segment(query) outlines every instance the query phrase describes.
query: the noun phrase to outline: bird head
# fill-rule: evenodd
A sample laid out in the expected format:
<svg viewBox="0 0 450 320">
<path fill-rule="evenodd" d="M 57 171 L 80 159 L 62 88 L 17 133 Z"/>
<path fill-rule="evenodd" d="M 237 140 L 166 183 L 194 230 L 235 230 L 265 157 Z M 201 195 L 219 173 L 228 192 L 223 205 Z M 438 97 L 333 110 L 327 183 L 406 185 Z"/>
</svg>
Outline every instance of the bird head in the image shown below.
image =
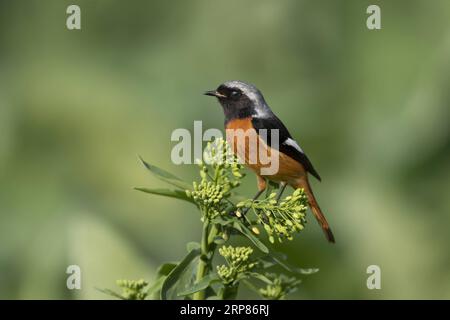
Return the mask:
<svg viewBox="0 0 450 320">
<path fill-rule="evenodd" d="M 240 81 L 235 80 L 233 81 L 228 81 L 220 85 L 217 89 L 205 92 L 205 95 L 216 97 L 222 106 L 225 114 L 227 118 L 240 118 L 255 115 L 261 115 L 270 111 L 261 92 L 253 85 Z"/>
</svg>

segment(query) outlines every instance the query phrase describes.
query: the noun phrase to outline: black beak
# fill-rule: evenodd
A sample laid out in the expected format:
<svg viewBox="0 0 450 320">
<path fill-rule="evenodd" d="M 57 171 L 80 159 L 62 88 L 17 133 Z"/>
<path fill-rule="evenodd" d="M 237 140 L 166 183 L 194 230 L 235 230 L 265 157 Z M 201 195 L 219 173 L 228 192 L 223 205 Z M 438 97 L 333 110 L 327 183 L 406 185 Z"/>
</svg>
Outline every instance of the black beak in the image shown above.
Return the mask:
<svg viewBox="0 0 450 320">
<path fill-rule="evenodd" d="M 220 93 L 215 90 L 209 90 L 211 91 L 206 91 L 204 94 L 204 95 L 217 97 L 218 98 L 226 98 L 226 96 Z"/>
</svg>

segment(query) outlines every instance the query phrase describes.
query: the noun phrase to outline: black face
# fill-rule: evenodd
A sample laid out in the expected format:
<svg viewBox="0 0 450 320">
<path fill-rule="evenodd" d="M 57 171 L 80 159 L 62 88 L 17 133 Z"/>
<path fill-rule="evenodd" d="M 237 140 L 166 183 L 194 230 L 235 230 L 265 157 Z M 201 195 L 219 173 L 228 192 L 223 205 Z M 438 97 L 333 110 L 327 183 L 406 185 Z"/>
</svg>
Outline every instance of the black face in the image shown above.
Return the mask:
<svg viewBox="0 0 450 320">
<path fill-rule="evenodd" d="M 238 118 L 242 118 L 250 116 L 255 113 L 255 110 L 250 99 L 240 88 L 221 85 L 215 90 L 207 92 L 204 94 L 217 97 L 224 110 L 225 118 L 226 123 L 231 119 Z"/>
<path fill-rule="evenodd" d="M 232 88 L 222 85 L 217 88 L 216 92 L 223 96 L 218 96 L 219 99 L 227 100 L 231 101 L 235 101 L 239 100 L 242 96 L 242 92 L 241 89 L 237 88 Z"/>
<path fill-rule="evenodd" d="M 226 122 L 231 119 L 248 117 L 260 113 L 267 112 L 268 107 L 266 105 L 263 96 L 255 86 L 239 81 L 229 81 L 222 84 L 215 90 L 207 91 L 204 95 L 215 96 L 219 101 L 225 114 Z"/>
</svg>

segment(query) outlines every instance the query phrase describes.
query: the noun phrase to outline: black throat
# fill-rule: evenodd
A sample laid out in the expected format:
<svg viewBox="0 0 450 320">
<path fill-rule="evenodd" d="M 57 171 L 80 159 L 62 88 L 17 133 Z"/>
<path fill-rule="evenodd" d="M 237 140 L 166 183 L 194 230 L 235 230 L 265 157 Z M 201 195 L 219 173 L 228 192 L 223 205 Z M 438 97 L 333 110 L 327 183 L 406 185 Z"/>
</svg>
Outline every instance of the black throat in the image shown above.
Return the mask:
<svg viewBox="0 0 450 320">
<path fill-rule="evenodd" d="M 239 119 L 247 118 L 252 116 L 256 114 L 256 112 L 254 108 L 249 106 L 248 107 L 240 108 L 239 109 L 229 108 L 224 107 L 225 120 L 225 124 L 232 120 Z"/>
</svg>

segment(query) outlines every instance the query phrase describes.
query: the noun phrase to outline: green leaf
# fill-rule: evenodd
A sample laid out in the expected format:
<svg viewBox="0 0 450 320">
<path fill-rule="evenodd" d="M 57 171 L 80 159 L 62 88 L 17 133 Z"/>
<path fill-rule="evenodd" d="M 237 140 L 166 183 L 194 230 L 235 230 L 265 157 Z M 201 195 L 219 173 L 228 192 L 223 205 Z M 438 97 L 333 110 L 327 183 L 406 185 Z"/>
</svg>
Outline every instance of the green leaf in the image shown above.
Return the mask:
<svg viewBox="0 0 450 320">
<path fill-rule="evenodd" d="M 153 300 L 159 299 L 162 286 L 168 275 L 173 269 L 177 266 L 178 262 L 168 262 L 159 266 L 157 270 L 157 276 L 155 280 L 152 285 L 148 288 L 147 293 L 148 297 Z"/>
<path fill-rule="evenodd" d="M 181 190 L 175 190 L 159 188 L 150 188 L 140 187 L 136 187 L 133 189 L 140 191 L 151 194 L 159 195 L 178 199 L 190 202 L 195 204 L 194 200 L 186 195 L 185 191 Z"/>
<path fill-rule="evenodd" d="M 170 272 L 177 266 L 178 262 L 168 262 L 159 266 L 159 267 L 157 270 L 157 277 L 160 277 L 169 275 Z"/>
<path fill-rule="evenodd" d="M 214 224 L 218 224 L 222 226 L 226 226 L 227 225 L 232 224 L 236 221 L 238 220 L 231 218 L 231 216 L 227 218 L 223 218 L 223 217 L 219 215 L 211 220 L 211 223 Z"/>
<path fill-rule="evenodd" d="M 227 240 L 226 240 L 221 236 L 215 236 L 213 242 L 216 244 L 221 245 L 225 244 Z"/>
<path fill-rule="evenodd" d="M 248 229 L 243 223 L 239 221 L 235 221 L 233 224 L 234 228 L 239 231 L 251 241 L 253 242 L 258 249 L 265 253 L 269 253 L 269 249 L 253 234 L 253 232 Z"/>
<path fill-rule="evenodd" d="M 223 287 L 220 291 L 218 295 L 221 296 L 222 300 L 235 300 L 238 293 L 239 283 L 232 285 L 227 285 Z"/>
<path fill-rule="evenodd" d="M 292 268 L 287 264 L 282 261 L 282 260 L 275 257 L 271 253 L 267 255 L 259 258 L 259 261 L 261 261 L 264 269 L 269 268 L 278 265 L 282 267 L 284 269 L 290 272 L 293 272 Z"/>
<path fill-rule="evenodd" d="M 209 274 L 206 276 L 198 282 L 196 283 L 190 288 L 178 294 L 178 296 L 184 296 L 192 294 L 196 292 L 204 290 L 212 284 L 220 281 L 216 274 Z"/>
<path fill-rule="evenodd" d="M 174 175 L 162 169 L 150 164 L 145 161 L 140 157 L 139 157 L 141 161 L 148 170 L 158 178 L 163 181 L 173 185 L 183 190 L 191 190 L 192 186 Z"/>
<path fill-rule="evenodd" d="M 187 255 L 169 274 L 165 280 L 162 286 L 161 291 L 161 299 L 163 300 L 167 300 L 167 295 L 169 290 L 174 286 L 181 276 L 185 270 L 189 265 L 196 257 L 200 255 L 200 250 L 198 249 L 193 249 L 195 250 L 190 251 Z"/>
<path fill-rule="evenodd" d="M 148 288 L 147 293 L 148 297 L 153 300 L 159 299 L 162 286 L 167 277 L 168 276 L 162 276 L 158 278 L 157 278 L 153 284 Z"/>
<path fill-rule="evenodd" d="M 217 294 L 213 287 L 212 286 L 208 286 L 205 290 L 205 297 L 207 300 L 211 297 L 217 296 Z M 212 282 L 215 283 L 215 282 L 216 281 Z"/>
<path fill-rule="evenodd" d="M 242 282 L 244 284 L 251 290 L 254 291 L 254 292 L 259 294 L 259 290 L 260 288 L 256 286 L 252 283 L 246 279 L 243 279 Z"/>
<path fill-rule="evenodd" d="M 112 296 L 121 300 L 127 300 L 123 296 L 109 289 L 105 289 L 95 288 L 97 290 L 101 292 L 110 296 Z"/>
<path fill-rule="evenodd" d="M 200 249 L 200 244 L 197 242 L 188 242 L 186 246 L 188 252 L 190 252 L 196 249 Z"/>
<path fill-rule="evenodd" d="M 278 265 L 289 272 L 304 275 L 310 275 L 318 272 L 320 270 L 317 268 L 301 268 L 292 266 L 286 262 L 284 260 L 287 259 L 283 256 L 275 252 L 271 252 L 271 253 L 267 255 L 260 258 L 259 259 L 263 264 L 264 269 L 265 268 L 269 268 L 273 266 Z"/>
<path fill-rule="evenodd" d="M 248 274 L 250 275 L 250 276 L 257 279 L 262 281 L 266 283 L 267 284 L 272 284 L 272 281 L 264 275 L 259 273 L 253 272 Z"/>
</svg>

